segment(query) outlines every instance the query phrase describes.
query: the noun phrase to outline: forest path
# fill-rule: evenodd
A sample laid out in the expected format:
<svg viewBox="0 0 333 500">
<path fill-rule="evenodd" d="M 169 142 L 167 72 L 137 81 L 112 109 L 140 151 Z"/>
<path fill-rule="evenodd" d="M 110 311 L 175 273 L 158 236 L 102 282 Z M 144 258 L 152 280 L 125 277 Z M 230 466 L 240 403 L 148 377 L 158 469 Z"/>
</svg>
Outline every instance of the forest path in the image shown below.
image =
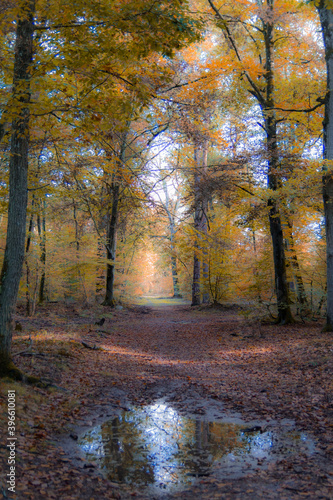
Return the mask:
<svg viewBox="0 0 333 500">
<path fill-rule="evenodd" d="M 333 471 L 333 337 L 321 332 L 317 323 L 279 327 L 248 320 L 239 307 L 200 308 L 149 297 L 150 302 L 112 311 L 100 306 L 88 307 L 49 305 L 39 310 L 34 318 L 17 315 L 24 329 L 14 337 L 14 353 L 28 349 L 32 338 L 34 356 L 17 356 L 18 365 L 25 371 L 53 381 L 56 386 L 48 390 L 16 385 L 19 420 L 18 447 L 21 459 L 17 465 L 19 499 L 86 499 L 131 498 L 154 499 L 141 488 L 112 483 L 98 475 L 98 466 L 83 461 L 75 437 L 130 408 L 145 408 L 161 400 L 180 415 L 211 420 L 217 415 L 238 413 L 245 422 L 276 422 L 276 427 L 283 426 L 283 419 L 293 419 L 297 432 L 302 432 L 316 441 L 316 451 L 310 457 L 305 453 L 287 454 L 266 467 L 260 462 L 242 478 L 221 477 L 213 474 L 199 479 L 185 491 L 159 494 L 155 498 L 218 499 L 332 499 Z M 1 389 L 3 394 L 14 385 L 3 380 Z M 7 468 L 5 449 L 0 449 L 0 459 L 4 461 L 4 474 Z M 5 426 L 6 413 L 0 415 Z M 103 325 L 95 324 L 104 317 Z"/>
<path fill-rule="evenodd" d="M 109 324 L 110 337 L 101 339 L 100 347 L 109 351 L 112 370 L 117 369 L 117 389 L 121 388 L 125 397 L 121 404 L 125 407 L 131 402 L 144 407 L 161 399 L 183 415 L 200 415 L 208 419 L 214 419 L 217 404 L 228 414 L 236 412 L 247 421 L 277 421 L 277 425 L 285 419 L 293 419 L 299 431 L 306 430 L 309 436 L 314 432 L 319 439 L 316 453 L 309 457 L 303 453 L 295 455 L 288 454 L 267 469 L 258 467 L 246 477 L 230 480 L 213 476 L 199 481 L 188 490 L 171 494 L 159 494 L 157 498 L 201 498 L 207 500 L 213 498 L 266 498 L 332 498 L 332 468 L 328 455 L 333 452 L 332 415 L 332 399 L 327 413 L 327 394 L 329 379 L 318 366 L 328 368 L 325 350 L 332 341 L 318 333 L 318 325 L 297 325 L 281 328 L 247 320 L 237 306 L 215 308 L 194 307 L 168 299 L 147 298 L 143 305 L 135 306 Z M 134 487 L 136 497 L 153 498 L 137 491 Z"/>
</svg>

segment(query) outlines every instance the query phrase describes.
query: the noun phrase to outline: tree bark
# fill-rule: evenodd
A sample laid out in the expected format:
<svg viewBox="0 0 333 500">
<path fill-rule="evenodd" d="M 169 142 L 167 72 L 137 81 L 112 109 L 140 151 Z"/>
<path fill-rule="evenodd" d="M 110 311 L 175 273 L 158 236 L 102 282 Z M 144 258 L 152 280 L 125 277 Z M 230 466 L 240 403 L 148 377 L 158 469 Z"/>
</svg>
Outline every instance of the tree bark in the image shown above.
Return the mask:
<svg viewBox="0 0 333 500">
<path fill-rule="evenodd" d="M 333 79 L 333 10 L 325 6 L 324 0 L 321 0 L 317 7 L 320 19 L 322 29 L 325 51 L 325 56 L 327 71 L 327 94 L 325 104 L 325 115 L 323 124 L 324 136 L 324 146 L 323 157 L 327 162 L 323 170 L 323 195 L 325 219 L 326 236 L 327 272 L 327 312 L 326 323 L 324 330 L 329 331 L 333 331 L 333 175 L 332 171 L 333 149 L 333 95 L 332 91 Z"/>
<path fill-rule="evenodd" d="M 274 265 L 275 279 L 275 289 L 277 297 L 278 319 L 278 323 L 285 324 L 293 322 L 290 306 L 289 290 L 287 281 L 286 262 L 284 246 L 284 239 L 280 213 L 276 199 L 272 198 L 268 200 L 269 212 L 269 217 L 270 231 L 272 239 Z M 277 175 L 274 173 L 276 170 L 274 158 L 270 150 L 268 181 L 268 188 L 274 191 L 277 189 L 278 185 Z M 269 145 L 271 137 L 267 132 L 267 141 Z"/>
<path fill-rule="evenodd" d="M 118 165 L 118 171 L 114 177 L 111 188 L 112 200 L 112 208 L 107 221 L 107 234 L 106 251 L 107 255 L 106 284 L 106 291 L 105 298 L 102 305 L 115 307 L 114 290 L 115 266 L 117 239 L 117 231 L 119 210 L 120 194 L 120 186 L 119 179 L 115 178 L 120 176 L 120 173 L 124 166 L 126 158 L 127 140 L 130 124 L 128 121 L 128 126 L 122 135 L 119 151 L 119 155 L 117 159 Z"/>
<path fill-rule="evenodd" d="M 206 304 L 210 302 L 209 285 L 209 271 L 208 252 L 204 247 L 203 251 L 202 274 L 202 282 L 203 288 L 202 299 L 202 303 Z M 209 200 L 205 190 L 202 190 L 202 212 L 201 229 L 202 237 L 205 243 L 207 243 L 208 223 L 208 204 Z M 208 145 L 206 140 L 203 146 L 202 157 L 202 165 L 201 167 L 204 172 L 207 170 L 208 156 Z"/>
<path fill-rule="evenodd" d="M 104 290 L 105 278 L 104 273 L 105 275 L 104 264 L 103 267 L 101 263 L 102 259 L 104 263 L 105 258 L 105 247 L 100 237 L 98 237 L 97 244 L 97 259 L 96 272 L 95 295 L 95 301 L 99 301 Z"/>
<path fill-rule="evenodd" d="M 268 188 L 273 191 L 277 191 L 281 184 L 279 176 L 277 136 L 277 122 L 275 110 L 274 93 L 274 84 L 273 51 L 274 45 L 273 34 L 274 28 L 272 12 L 267 21 L 262 20 L 265 46 L 265 84 L 266 96 L 262 107 L 265 125 L 266 137 L 266 142 L 268 157 Z M 278 319 L 278 323 L 285 324 L 293 322 L 290 306 L 290 300 L 287 279 L 283 232 L 279 207 L 276 198 L 273 197 L 268 200 L 270 233 L 272 238 L 275 279 L 275 289 L 277 297 Z M 273 11 L 273 1 L 268 2 L 269 10 Z"/>
<path fill-rule="evenodd" d="M 195 165 L 194 180 L 194 227 L 195 233 L 194 252 L 193 271 L 192 294 L 192 306 L 201 304 L 201 293 L 203 303 L 209 303 L 209 291 L 207 293 L 209 277 L 209 272 L 207 258 L 207 253 L 204 251 L 202 243 L 206 238 L 207 232 L 207 222 L 208 200 L 202 185 L 202 174 L 206 168 L 207 164 L 207 141 L 205 140 L 200 143 L 195 143 L 194 148 L 194 161 Z M 200 256 L 200 252 L 204 254 L 205 260 Z"/>
<path fill-rule="evenodd" d="M 171 267 L 173 283 L 173 297 L 176 298 L 181 298 L 181 294 L 180 292 L 178 275 L 177 262 L 175 255 L 171 255 Z M 173 249 L 173 247 L 171 247 L 171 252 Z"/>
<path fill-rule="evenodd" d="M 39 287 L 38 299 L 38 303 L 41 304 L 45 301 L 45 292 L 46 270 L 46 218 L 45 213 L 46 203 L 44 199 L 43 203 L 42 214 L 42 221 L 40 220 L 40 216 L 38 213 L 37 219 L 37 223 L 38 231 L 40 242 L 40 260 L 42 268 L 41 277 Z"/>
<path fill-rule="evenodd" d="M 174 255 L 175 249 L 174 240 L 175 232 L 174 221 L 173 219 L 171 223 L 170 221 L 170 240 L 171 262 L 171 268 L 173 283 L 173 297 L 178 298 L 182 297 L 181 296 L 179 285 L 178 271 L 177 266 L 177 260 L 175 254 Z"/>
<path fill-rule="evenodd" d="M 304 309 L 304 306 L 307 306 L 308 302 L 303 280 L 299 263 L 296 251 L 295 244 L 293 236 L 293 224 L 291 219 L 287 216 L 285 216 L 287 223 L 288 229 L 288 233 L 285 246 L 286 250 L 289 254 L 287 254 L 287 259 L 290 263 L 292 270 L 296 286 L 297 300 L 301 307 L 301 309 Z"/>
<path fill-rule="evenodd" d="M 81 272 L 80 257 L 80 243 L 79 226 L 77 218 L 77 208 L 75 199 L 73 199 L 73 217 L 75 229 L 76 254 L 76 264 L 78 280 L 81 286 L 82 286 L 84 301 L 86 304 L 88 301 L 87 295 L 86 291 L 83 277 Z"/>
<path fill-rule="evenodd" d="M 194 145 L 194 161 L 195 165 L 194 178 L 194 229 L 195 233 L 194 250 L 193 267 L 192 290 L 192 306 L 200 305 L 201 301 L 200 286 L 200 265 L 199 252 L 198 233 L 201 227 L 202 209 L 201 204 L 200 181 L 200 158 L 198 145 Z"/>
<path fill-rule="evenodd" d="M 27 0 L 22 2 L 17 24 L 15 47 L 12 106 L 13 114 L 10 149 L 9 174 L 9 200 L 6 245 L 1 275 L 0 316 L 0 376 L 9 375 L 18 378 L 22 378 L 20 371 L 16 369 L 11 360 L 12 324 L 12 316 L 15 310 L 25 251 L 26 219 L 28 193 L 27 189 L 28 171 L 30 100 L 30 82 L 33 57 L 33 43 L 35 0 Z"/>
<path fill-rule="evenodd" d="M 107 255 L 108 263 L 107 261 L 106 284 L 106 291 L 105 298 L 102 305 L 108 306 L 115 307 L 114 292 L 115 262 L 116 254 L 116 245 L 117 227 L 118 213 L 119 199 L 120 189 L 119 184 L 114 183 L 112 187 L 112 205 L 111 214 L 108 222 L 107 237 L 107 242 L 106 247 Z"/>
<path fill-rule="evenodd" d="M 31 283 L 30 282 L 30 268 L 28 259 L 28 255 L 30 248 L 32 236 L 32 234 L 34 226 L 34 220 L 33 222 L 34 216 L 32 211 L 30 218 L 27 238 L 25 251 L 26 269 L 26 312 L 28 317 L 30 316 L 31 312 L 30 288 Z M 33 209 L 34 203 L 34 197 L 33 195 L 31 206 Z"/>
</svg>

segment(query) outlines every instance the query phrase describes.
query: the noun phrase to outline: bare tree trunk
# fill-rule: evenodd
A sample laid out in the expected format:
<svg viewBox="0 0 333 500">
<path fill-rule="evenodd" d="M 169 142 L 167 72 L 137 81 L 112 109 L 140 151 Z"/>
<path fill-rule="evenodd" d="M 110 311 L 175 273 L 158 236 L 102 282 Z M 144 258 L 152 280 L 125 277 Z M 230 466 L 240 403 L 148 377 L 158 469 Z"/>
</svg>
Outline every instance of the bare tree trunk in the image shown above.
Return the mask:
<svg viewBox="0 0 333 500">
<path fill-rule="evenodd" d="M 207 253 L 205 252 L 202 244 L 207 234 L 207 222 L 208 200 L 202 185 L 202 177 L 207 165 L 207 141 L 203 141 L 203 144 L 194 144 L 194 161 L 195 165 L 194 180 L 194 228 L 195 232 L 194 253 L 193 273 L 192 292 L 192 305 L 197 305 L 201 303 L 201 291 L 203 304 L 209 302 L 209 292 L 207 292 L 209 285 L 209 272 L 207 258 Z M 199 256 L 202 252 L 206 258 L 206 261 Z"/>
<path fill-rule="evenodd" d="M 104 273 L 104 265 L 100 264 L 100 261 L 105 260 L 105 256 L 103 259 L 105 249 L 104 245 L 100 238 L 98 236 L 97 245 L 97 257 L 96 276 L 95 295 L 95 299 L 96 301 L 100 300 L 100 296 L 102 293 L 104 289 L 105 278 Z"/>
<path fill-rule="evenodd" d="M 194 306 L 199 305 L 201 304 L 200 287 L 200 261 L 197 254 L 198 250 L 198 245 L 195 241 L 194 248 L 193 273 L 192 284 L 192 301 L 191 305 Z"/>
<path fill-rule="evenodd" d="M 108 219 L 106 251 L 107 253 L 106 287 L 106 291 L 105 298 L 102 304 L 106 306 L 115 307 L 114 290 L 115 266 L 117 239 L 117 231 L 119 211 L 120 193 L 120 186 L 119 179 L 114 178 L 111 188 L 112 200 L 112 209 Z M 117 159 L 118 165 L 118 175 L 124 167 L 126 158 L 127 140 L 130 124 L 128 121 L 128 126 L 123 134 L 120 146 L 119 155 Z"/>
<path fill-rule="evenodd" d="M 202 295 L 202 303 L 209 303 L 210 299 L 209 290 L 209 266 L 208 255 L 207 251 L 203 249 L 202 275 L 203 294 Z M 201 227 L 202 237 L 205 243 L 207 243 L 208 225 L 208 203 L 209 201 L 205 191 L 202 191 L 202 214 Z M 207 168 L 208 158 L 208 145 L 206 140 L 203 146 L 202 157 L 202 164 L 201 169 L 205 172 Z"/>
<path fill-rule="evenodd" d="M 175 256 L 176 255 L 171 255 L 171 265 L 173 284 L 173 297 L 176 298 L 180 298 L 181 296 L 180 290 L 179 287 L 178 270 L 177 269 L 177 260 Z"/>
<path fill-rule="evenodd" d="M 257 260 L 257 254 L 256 235 L 255 230 L 253 226 L 251 228 L 252 235 L 253 253 L 254 251 L 255 261 L 253 267 L 253 272 L 255 283 L 255 288 L 257 295 L 257 299 L 260 304 L 262 300 L 261 295 L 261 289 L 259 283 L 258 276 L 259 276 Z"/>
<path fill-rule="evenodd" d="M 278 169 L 277 123 L 275 111 L 274 90 L 273 51 L 274 46 L 273 33 L 274 28 L 272 12 L 272 20 L 268 15 L 267 20 L 262 20 L 265 46 L 265 57 L 266 61 L 265 66 L 266 71 L 264 76 L 266 83 L 266 96 L 264 105 L 262 108 L 265 124 L 267 152 L 268 154 L 268 188 L 275 192 L 280 187 L 281 181 L 278 175 Z M 268 202 L 269 212 L 269 221 L 272 240 L 275 277 L 275 289 L 277 297 L 278 318 L 278 322 L 282 324 L 291 323 L 293 320 L 291 312 L 286 270 L 286 261 L 284 247 L 283 228 L 282 228 L 280 212 L 276 198 L 272 197 Z M 273 1 L 269 4 L 270 10 L 273 10 Z"/>
<path fill-rule="evenodd" d="M 26 310 L 27 316 L 30 316 L 31 312 L 30 287 L 31 283 L 30 282 L 30 268 L 28 260 L 28 255 L 30 248 L 33 228 L 34 226 L 33 218 L 33 213 L 31 213 L 29 224 L 28 233 L 26 244 L 25 254 L 26 270 Z M 33 195 L 31 206 L 33 207 L 34 203 L 34 197 Z"/>
<path fill-rule="evenodd" d="M 323 170 L 323 196 L 325 216 L 327 255 L 327 313 L 326 324 L 324 328 L 325 331 L 333 331 L 333 184 L 332 167 L 329 162 L 333 161 L 333 95 L 332 91 L 333 79 L 333 9 L 327 6 L 325 1 L 321 0 L 317 7 L 319 14 L 323 35 L 325 50 L 325 56 L 327 71 L 327 95 L 325 103 L 325 116 L 323 124 L 324 132 L 324 159 L 328 161 Z"/>
<path fill-rule="evenodd" d="M 42 269 L 38 295 L 38 303 L 41 304 L 45 301 L 45 291 L 46 269 L 46 214 L 45 216 L 46 203 L 43 199 L 42 218 L 42 222 L 40 219 L 40 214 L 38 214 L 37 219 L 37 225 L 40 242 L 40 260 Z"/>
<path fill-rule="evenodd" d="M 8 375 L 18 378 L 22 378 L 22 374 L 16 369 L 11 360 L 12 324 L 12 316 L 15 310 L 25 251 L 26 219 L 28 193 L 27 188 L 28 172 L 30 100 L 30 82 L 33 57 L 33 43 L 35 0 L 27 0 L 22 3 L 17 23 L 15 49 L 13 88 L 13 108 L 14 114 L 11 137 L 9 169 L 9 199 L 7 233 L 5 252 L 1 275 L 0 318 L 0 376 Z"/>
<path fill-rule="evenodd" d="M 73 217 L 75 228 L 76 253 L 76 259 L 77 273 L 79 281 L 82 287 L 85 304 L 86 303 L 88 302 L 87 295 L 84 283 L 84 280 L 82 276 L 80 264 L 80 242 L 79 227 L 77 217 L 77 209 L 75 200 L 73 198 Z"/>
<path fill-rule="evenodd" d="M 172 224 L 170 221 L 170 240 L 171 262 L 171 268 L 173 283 L 173 297 L 177 298 L 181 297 L 179 286 L 178 272 L 177 265 L 177 261 L 176 257 L 174 253 L 174 237 L 175 235 L 174 220 L 172 220 Z"/>
<path fill-rule="evenodd" d="M 269 200 L 270 206 L 269 215 L 270 229 L 273 246 L 273 252 L 275 276 L 275 289 L 277 297 L 278 315 L 278 322 L 283 324 L 291 323 L 293 321 L 290 308 L 290 303 L 286 269 L 286 261 L 285 257 L 283 236 L 281 220 L 279 210 L 275 201 L 276 200 Z"/>
<path fill-rule="evenodd" d="M 194 250 L 193 270 L 192 289 L 192 306 L 200 305 L 201 301 L 200 286 L 200 264 L 199 253 L 198 232 L 200 231 L 201 227 L 202 208 L 201 205 L 200 182 L 200 168 L 199 149 L 197 145 L 195 145 L 194 150 L 194 161 L 195 165 L 194 178 L 194 229 L 195 233 Z"/>
<path fill-rule="evenodd" d="M 120 189 L 119 184 L 114 184 L 112 187 L 112 191 L 113 197 L 112 202 L 112 206 L 110 218 L 108 222 L 107 237 L 107 246 L 106 244 L 107 256 L 108 262 L 107 262 L 106 285 L 106 291 L 105 298 L 102 305 L 114 307 L 115 306 L 114 293 L 115 262 L 116 254 L 116 245 L 117 229 L 118 213 L 119 199 Z"/>
<path fill-rule="evenodd" d="M 286 249 L 289 253 L 289 258 L 287 255 L 287 259 L 290 263 L 296 285 L 297 300 L 303 309 L 308 303 L 308 302 L 303 280 L 296 251 L 295 246 L 293 235 L 293 224 L 290 218 L 287 215 L 286 219 L 288 228 L 288 234 L 286 240 Z"/>
</svg>

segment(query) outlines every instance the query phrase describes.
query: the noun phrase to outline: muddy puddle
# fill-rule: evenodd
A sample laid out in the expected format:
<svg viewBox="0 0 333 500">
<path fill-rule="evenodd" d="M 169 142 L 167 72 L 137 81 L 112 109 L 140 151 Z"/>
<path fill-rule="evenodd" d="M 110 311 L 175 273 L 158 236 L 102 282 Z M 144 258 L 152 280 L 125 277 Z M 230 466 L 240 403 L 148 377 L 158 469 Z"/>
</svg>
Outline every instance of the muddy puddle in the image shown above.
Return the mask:
<svg viewBox="0 0 333 500">
<path fill-rule="evenodd" d="M 273 462 L 294 454 L 310 455 L 315 452 L 315 442 L 303 432 L 297 431 L 291 421 L 275 422 L 264 422 L 246 423 L 237 418 L 220 419 L 216 421 L 181 416 L 175 409 L 162 402 L 139 408 L 133 407 L 114 418 L 85 432 L 78 440 L 78 444 L 88 460 L 97 463 L 101 470 L 112 482 L 123 483 L 139 488 L 148 494 L 169 493 L 187 488 L 196 479 L 213 475 L 218 478 L 241 477 L 259 468 L 264 468 Z"/>
</svg>

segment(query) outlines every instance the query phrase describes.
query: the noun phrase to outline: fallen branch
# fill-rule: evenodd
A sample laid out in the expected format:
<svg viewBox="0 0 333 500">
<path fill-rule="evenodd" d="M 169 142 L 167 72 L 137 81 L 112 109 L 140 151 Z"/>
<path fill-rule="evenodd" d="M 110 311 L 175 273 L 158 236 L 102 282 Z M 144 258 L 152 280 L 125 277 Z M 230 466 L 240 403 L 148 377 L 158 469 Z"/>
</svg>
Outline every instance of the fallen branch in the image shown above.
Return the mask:
<svg viewBox="0 0 333 500">
<path fill-rule="evenodd" d="M 83 341 L 81 341 L 81 344 L 85 347 L 92 350 L 97 350 L 106 351 L 106 350 L 100 347 L 98 347 L 95 345 L 92 346 L 87 343 Z"/>
<path fill-rule="evenodd" d="M 20 355 L 25 356 L 34 356 L 32 355 L 43 357 L 43 356 L 47 356 L 47 354 L 41 353 L 32 352 L 28 350 L 24 350 L 26 351 L 21 351 L 17 353 L 14 353 L 13 352 L 12 357 Z"/>
<path fill-rule="evenodd" d="M 21 351 L 17 353 L 13 353 L 12 356 L 12 357 L 24 354 L 25 353 L 30 352 L 27 350 L 23 350 L 25 351 Z"/>
</svg>

